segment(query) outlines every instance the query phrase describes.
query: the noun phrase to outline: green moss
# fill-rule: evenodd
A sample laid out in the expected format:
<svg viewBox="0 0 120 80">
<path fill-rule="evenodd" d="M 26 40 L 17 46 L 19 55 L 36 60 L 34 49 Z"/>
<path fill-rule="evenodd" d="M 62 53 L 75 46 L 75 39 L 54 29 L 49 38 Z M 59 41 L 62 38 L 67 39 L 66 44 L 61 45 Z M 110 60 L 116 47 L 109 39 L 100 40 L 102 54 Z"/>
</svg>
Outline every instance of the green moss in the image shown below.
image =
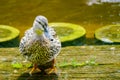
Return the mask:
<svg viewBox="0 0 120 80">
<path fill-rule="evenodd" d="M 15 38 L 19 35 L 19 30 L 16 29 L 12 27 L 5 25 L 0 25 L 0 42 L 3 42 L 11 40 Z"/>
<path fill-rule="evenodd" d="M 67 66 L 71 67 L 75 67 L 88 66 L 95 66 L 100 65 L 94 60 L 96 59 L 92 58 L 83 62 L 80 62 L 75 59 L 74 59 L 71 61 L 65 61 L 65 60 L 62 62 L 58 64 L 57 65 L 57 66 L 62 67 L 69 67 Z"/>
<path fill-rule="evenodd" d="M 13 68 L 17 69 L 24 68 L 22 67 L 28 68 L 32 66 L 32 64 L 30 63 L 25 63 L 25 64 L 21 62 L 14 62 L 11 64 Z"/>
<path fill-rule="evenodd" d="M 98 29 L 95 31 L 95 35 L 96 39 L 100 40 L 107 43 L 119 43 L 120 41 L 120 25 L 109 25 Z"/>
<path fill-rule="evenodd" d="M 20 63 L 16 62 L 17 63 L 12 63 L 12 67 L 18 69 L 22 68 L 24 66 Z"/>
</svg>

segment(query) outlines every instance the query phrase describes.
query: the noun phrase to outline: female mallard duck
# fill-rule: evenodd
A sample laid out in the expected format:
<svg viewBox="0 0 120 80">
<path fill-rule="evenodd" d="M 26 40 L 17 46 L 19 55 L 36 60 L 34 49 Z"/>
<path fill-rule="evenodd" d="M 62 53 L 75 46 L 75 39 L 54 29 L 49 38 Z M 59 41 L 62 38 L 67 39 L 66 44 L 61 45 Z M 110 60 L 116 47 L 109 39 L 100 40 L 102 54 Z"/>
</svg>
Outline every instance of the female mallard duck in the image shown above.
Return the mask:
<svg viewBox="0 0 120 80">
<path fill-rule="evenodd" d="M 28 73 L 32 74 L 34 70 L 38 69 L 39 66 L 39 70 L 44 71 L 48 74 L 49 74 L 54 71 L 55 71 L 55 59 L 58 54 L 59 54 L 61 47 L 61 43 L 58 38 L 55 31 L 54 30 L 54 29 L 48 26 L 48 22 L 47 18 L 46 18 L 43 16 L 37 16 L 35 19 L 32 27 L 26 31 L 24 37 L 21 39 L 19 49 L 21 54 L 27 58 L 27 60 L 32 62 L 33 63 L 33 67 L 31 71 Z"/>
</svg>

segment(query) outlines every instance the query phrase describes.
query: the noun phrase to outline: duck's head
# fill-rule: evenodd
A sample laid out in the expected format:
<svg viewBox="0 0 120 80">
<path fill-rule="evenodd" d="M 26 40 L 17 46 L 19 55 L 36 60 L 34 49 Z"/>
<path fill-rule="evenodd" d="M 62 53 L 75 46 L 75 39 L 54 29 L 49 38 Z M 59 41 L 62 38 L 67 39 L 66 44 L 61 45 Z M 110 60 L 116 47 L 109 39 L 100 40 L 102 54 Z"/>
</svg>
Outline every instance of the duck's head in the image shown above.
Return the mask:
<svg viewBox="0 0 120 80">
<path fill-rule="evenodd" d="M 34 21 L 33 26 L 33 31 L 37 34 L 39 35 L 43 33 L 41 32 L 43 32 L 47 31 L 48 23 L 48 21 L 46 17 L 39 15 L 41 16 L 37 16 Z"/>
</svg>

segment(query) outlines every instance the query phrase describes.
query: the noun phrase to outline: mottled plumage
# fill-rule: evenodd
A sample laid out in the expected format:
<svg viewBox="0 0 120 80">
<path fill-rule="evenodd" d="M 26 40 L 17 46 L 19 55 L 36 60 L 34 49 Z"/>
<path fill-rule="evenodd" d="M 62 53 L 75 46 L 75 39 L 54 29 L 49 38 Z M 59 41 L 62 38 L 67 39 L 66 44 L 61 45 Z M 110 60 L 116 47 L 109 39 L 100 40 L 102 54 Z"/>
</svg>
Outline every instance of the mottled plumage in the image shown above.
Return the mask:
<svg viewBox="0 0 120 80">
<path fill-rule="evenodd" d="M 59 53 L 61 48 L 61 44 L 56 34 L 56 33 L 53 28 L 52 28 L 48 26 L 48 22 L 46 18 L 43 16 L 37 16 L 34 21 L 33 26 L 34 27 L 32 27 L 26 31 L 24 37 L 21 39 L 19 49 L 21 54 L 24 56 L 30 61 L 34 64 L 40 65 L 44 65 L 45 67 L 45 64 L 50 62 L 54 59 L 56 58 L 56 57 Z"/>
</svg>

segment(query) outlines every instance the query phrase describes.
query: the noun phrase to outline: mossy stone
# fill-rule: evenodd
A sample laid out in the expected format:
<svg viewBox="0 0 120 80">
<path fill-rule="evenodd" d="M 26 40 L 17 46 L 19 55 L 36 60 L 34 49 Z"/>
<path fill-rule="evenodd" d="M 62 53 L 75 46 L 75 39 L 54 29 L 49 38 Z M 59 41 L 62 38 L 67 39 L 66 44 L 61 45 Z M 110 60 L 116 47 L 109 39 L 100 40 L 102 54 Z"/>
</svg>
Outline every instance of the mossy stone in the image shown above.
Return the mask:
<svg viewBox="0 0 120 80">
<path fill-rule="evenodd" d="M 95 38 L 106 43 L 120 43 L 120 24 L 116 24 L 118 25 L 111 25 L 105 26 L 96 30 L 95 33 Z"/>
<path fill-rule="evenodd" d="M 81 44 L 82 41 L 79 39 L 82 38 L 84 35 L 85 37 L 86 32 L 84 28 L 82 26 L 70 23 L 58 22 L 56 23 L 50 23 L 49 25 L 54 28 L 58 35 L 62 43 L 62 46 L 75 45 Z"/>
<path fill-rule="evenodd" d="M 10 26 L 4 25 L 0 25 L 0 47 L 6 47 L 13 46 L 17 44 L 18 44 L 18 40 L 15 39 L 18 39 L 19 33 L 20 33 L 19 30 Z"/>
</svg>

